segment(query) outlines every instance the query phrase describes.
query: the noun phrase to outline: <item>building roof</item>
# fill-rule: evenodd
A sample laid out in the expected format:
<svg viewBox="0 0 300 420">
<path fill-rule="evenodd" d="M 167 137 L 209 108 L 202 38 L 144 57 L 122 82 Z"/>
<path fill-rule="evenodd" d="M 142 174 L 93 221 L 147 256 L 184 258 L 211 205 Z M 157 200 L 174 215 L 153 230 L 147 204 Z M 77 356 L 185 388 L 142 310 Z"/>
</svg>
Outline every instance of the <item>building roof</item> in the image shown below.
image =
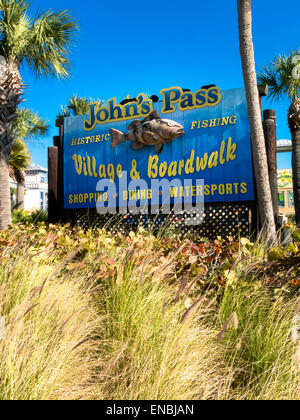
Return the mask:
<svg viewBox="0 0 300 420">
<path fill-rule="evenodd" d="M 48 171 L 47 169 L 37 164 L 33 164 L 31 165 L 30 166 L 30 167 L 26 169 L 26 173 L 28 171 L 38 171 L 47 173 Z"/>
<path fill-rule="evenodd" d="M 292 141 L 287 139 L 282 139 L 277 141 L 277 152 L 281 153 L 282 152 L 291 152 L 292 150 Z"/>
</svg>

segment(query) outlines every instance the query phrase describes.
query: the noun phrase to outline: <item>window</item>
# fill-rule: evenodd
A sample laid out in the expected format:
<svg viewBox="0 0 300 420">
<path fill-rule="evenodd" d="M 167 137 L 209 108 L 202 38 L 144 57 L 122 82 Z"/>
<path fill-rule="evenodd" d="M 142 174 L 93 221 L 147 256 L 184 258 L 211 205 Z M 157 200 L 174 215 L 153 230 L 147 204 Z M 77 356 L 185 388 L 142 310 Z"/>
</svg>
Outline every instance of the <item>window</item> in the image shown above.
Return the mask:
<svg viewBox="0 0 300 420">
<path fill-rule="evenodd" d="M 278 203 L 279 207 L 285 207 L 285 192 L 283 191 L 279 191 L 278 196 Z"/>
<path fill-rule="evenodd" d="M 44 208 L 44 192 L 40 192 L 40 209 L 43 210 Z"/>
<path fill-rule="evenodd" d="M 288 207 L 294 207 L 294 200 L 293 191 L 288 191 Z"/>
<path fill-rule="evenodd" d="M 45 183 L 45 177 L 41 177 L 41 181 L 39 182 L 44 183 Z"/>
</svg>

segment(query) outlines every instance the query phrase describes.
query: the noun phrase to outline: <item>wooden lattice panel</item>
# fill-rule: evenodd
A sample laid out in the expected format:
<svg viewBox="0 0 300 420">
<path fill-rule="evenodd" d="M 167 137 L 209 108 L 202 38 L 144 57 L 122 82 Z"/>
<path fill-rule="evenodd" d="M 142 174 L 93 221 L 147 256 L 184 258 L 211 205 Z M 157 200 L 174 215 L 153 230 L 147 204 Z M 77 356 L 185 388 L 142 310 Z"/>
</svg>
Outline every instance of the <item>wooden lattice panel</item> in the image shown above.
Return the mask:
<svg viewBox="0 0 300 420">
<path fill-rule="evenodd" d="M 114 233 L 120 232 L 124 234 L 134 231 L 140 226 L 152 231 L 155 235 L 159 232 L 170 232 L 179 234 L 183 236 L 202 237 L 211 239 L 215 239 L 219 236 L 225 238 L 229 236 L 238 237 L 248 236 L 253 233 L 255 229 L 256 209 L 253 203 L 229 203 L 231 204 L 206 205 L 204 210 L 200 212 L 196 209 L 178 214 L 174 214 L 171 210 L 170 214 L 166 215 L 159 213 L 155 215 L 135 215 L 129 214 L 125 215 L 99 215 L 96 210 L 79 210 L 65 211 L 63 219 L 63 222 L 69 222 L 73 225 L 78 224 L 86 228 L 93 226 L 104 227 Z M 190 222 L 192 216 L 194 220 L 191 225 Z"/>
</svg>

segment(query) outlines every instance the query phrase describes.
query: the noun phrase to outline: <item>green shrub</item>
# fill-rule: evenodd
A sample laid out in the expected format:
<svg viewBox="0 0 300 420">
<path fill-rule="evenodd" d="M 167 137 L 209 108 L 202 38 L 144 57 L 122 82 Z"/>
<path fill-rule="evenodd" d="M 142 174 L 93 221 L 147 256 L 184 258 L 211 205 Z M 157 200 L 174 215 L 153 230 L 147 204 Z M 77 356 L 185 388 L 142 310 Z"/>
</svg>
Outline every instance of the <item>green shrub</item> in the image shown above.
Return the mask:
<svg viewBox="0 0 300 420">
<path fill-rule="evenodd" d="M 48 215 L 47 211 L 42 210 L 38 210 L 33 212 L 28 212 L 24 210 L 13 210 L 12 213 L 12 222 L 13 224 L 20 223 L 25 223 L 34 224 L 40 222 L 46 222 L 48 219 Z"/>
</svg>

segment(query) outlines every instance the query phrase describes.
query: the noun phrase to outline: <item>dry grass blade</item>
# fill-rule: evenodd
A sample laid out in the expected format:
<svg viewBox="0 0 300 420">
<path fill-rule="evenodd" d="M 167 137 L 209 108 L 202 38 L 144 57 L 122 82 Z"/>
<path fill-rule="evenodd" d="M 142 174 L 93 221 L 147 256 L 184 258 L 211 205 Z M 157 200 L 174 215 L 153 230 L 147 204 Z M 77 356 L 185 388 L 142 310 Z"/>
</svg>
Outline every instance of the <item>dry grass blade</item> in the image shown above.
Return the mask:
<svg viewBox="0 0 300 420">
<path fill-rule="evenodd" d="M 26 310 L 23 316 L 24 317 L 27 315 L 35 308 L 40 304 L 38 303 L 35 304 L 31 306 L 31 307 Z"/>
<path fill-rule="evenodd" d="M 129 342 L 127 341 L 124 345 L 119 351 L 113 360 L 110 361 L 107 366 L 103 374 L 104 377 L 108 375 L 109 371 L 114 367 L 124 352 L 128 346 Z"/>
<path fill-rule="evenodd" d="M 35 287 L 32 291 L 32 295 L 30 296 L 29 301 L 33 300 L 35 296 L 39 293 L 40 293 L 42 286 L 38 286 L 40 287 Z"/>
<path fill-rule="evenodd" d="M 218 345 L 221 341 L 230 324 L 233 323 L 234 328 L 237 330 L 238 328 L 238 318 L 236 312 L 234 312 L 227 320 L 223 326 L 223 327 L 218 335 L 217 340 Z"/>
<path fill-rule="evenodd" d="M 162 316 L 164 319 L 166 307 L 167 305 L 167 301 L 165 297 L 163 302 L 162 309 Z"/>
<path fill-rule="evenodd" d="M 58 333 L 59 334 L 61 334 L 66 326 L 77 313 L 80 312 L 81 309 L 77 309 L 79 310 L 74 311 L 67 319 L 62 325 L 59 330 Z"/>
<path fill-rule="evenodd" d="M 239 323 L 238 317 L 235 311 L 233 314 L 233 320 L 232 318 L 234 329 L 236 330 L 238 329 Z"/>
<path fill-rule="evenodd" d="M 46 282 L 51 280 L 54 279 L 67 264 L 69 262 L 73 260 L 75 256 L 79 255 L 78 254 L 82 249 L 82 247 L 79 247 L 79 248 L 73 251 L 63 259 L 61 263 L 57 265 L 57 266 L 51 274 L 47 277 L 42 286 L 42 288 L 44 287 Z"/>
<path fill-rule="evenodd" d="M 139 284 L 141 285 L 143 281 L 144 274 L 146 263 L 146 261 L 144 261 L 141 267 L 140 271 Z"/>
<path fill-rule="evenodd" d="M 77 345 L 73 347 L 72 351 L 74 351 L 81 346 L 87 342 L 91 341 L 92 340 L 94 339 L 91 337 L 89 338 L 87 338 L 78 343 Z"/>
<path fill-rule="evenodd" d="M 189 286 L 185 293 L 186 293 L 186 297 L 187 296 L 190 294 L 194 287 L 197 282 L 206 275 L 208 271 L 207 267 L 205 267 L 203 266 L 204 269 L 203 274 L 200 275 L 195 278 Z"/>
<path fill-rule="evenodd" d="M 206 299 L 205 297 L 200 297 L 202 298 L 197 299 L 191 307 L 187 309 L 187 310 L 182 317 L 180 322 L 183 324 L 187 322 L 191 319 L 193 315 L 200 305 L 203 300 L 207 300 Z"/>
<path fill-rule="evenodd" d="M 217 300 L 217 297 L 214 297 L 208 304 L 205 308 L 204 311 L 205 312 L 211 311 L 210 310 L 213 305 Z"/>
<path fill-rule="evenodd" d="M 188 284 L 189 280 L 189 278 L 187 277 L 185 277 L 180 280 L 180 285 L 177 293 L 174 299 L 174 303 L 178 302 L 180 298 L 180 297 L 184 292 Z"/>
</svg>

